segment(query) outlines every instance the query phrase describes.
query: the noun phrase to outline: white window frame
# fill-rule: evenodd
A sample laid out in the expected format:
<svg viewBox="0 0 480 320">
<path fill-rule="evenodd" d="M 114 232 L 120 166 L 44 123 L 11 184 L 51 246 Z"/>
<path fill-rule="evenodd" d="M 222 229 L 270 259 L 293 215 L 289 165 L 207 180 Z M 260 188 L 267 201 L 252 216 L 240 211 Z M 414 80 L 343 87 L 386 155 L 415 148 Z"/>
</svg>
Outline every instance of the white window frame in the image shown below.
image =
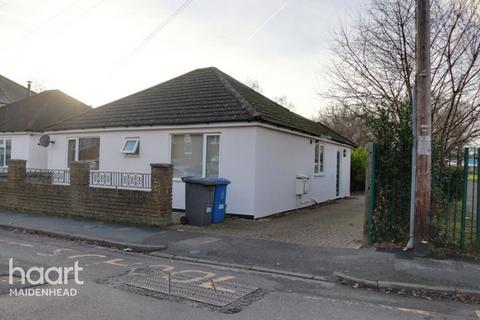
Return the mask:
<svg viewBox="0 0 480 320">
<path fill-rule="evenodd" d="M 120 152 L 126 155 L 139 155 L 139 146 L 140 138 L 125 138 Z M 125 147 L 129 141 L 135 141 L 135 145 L 134 146 L 133 151 L 127 151 L 126 152 Z"/>
<path fill-rule="evenodd" d="M 325 170 L 325 146 L 324 144 L 319 142 L 315 142 L 314 149 L 314 164 L 313 166 L 314 176 L 324 176 Z M 318 163 L 319 164 L 315 163 L 315 158 L 317 158 L 317 145 L 318 147 Z"/>
<path fill-rule="evenodd" d="M 3 148 L 4 148 L 5 161 L 5 165 L 1 164 L 0 163 L 0 168 L 7 168 L 8 166 L 6 158 L 6 142 L 7 140 L 10 141 L 11 150 L 10 148 L 11 155 L 13 150 L 13 145 L 12 138 L 10 137 L 0 137 L 0 140 L 2 140 L 4 141 L 2 147 Z"/>
<path fill-rule="evenodd" d="M 67 138 L 66 151 L 66 168 L 69 168 L 69 158 L 68 160 L 69 154 L 69 142 L 71 141 L 75 141 L 75 154 L 73 162 L 74 161 L 78 161 L 79 149 L 78 151 L 79 139 L 78 137 L 76 138 Z"/>
<path fill-rule="evenodd" d="M 206 177 L 207 158 L 207 141 L 209 136 L 218 136 L 219 142 L 219 159 L 218 163 L 219 169 L 218 167 L 219 175 L 220 177 L 220 150 L 221 142 L 220 134 L 212 133 L 205 133 L 207 134 L 203 134 L 203 142 L 202 169 L 202 177 Z"/>
<path fill-rule="evenodd" d="M 202 177 L 206 177 L 206 162 L 207 140 L 207 136 L 219 136 L 219 176 L 221 176 L 221 165 L 222 161 L 221 157 L 222 151 L 222 142 L 221 133 L 213 132 L 208 133 L 196 132 L 176 132 L 170 134 L 169 155 L 170 163 L 172 163 L 172 146 L 173 136 L 184 135 L 202 135 Z M 173 181 L 183 181 L 178 177 L 173 177 Z"/>
</svg>

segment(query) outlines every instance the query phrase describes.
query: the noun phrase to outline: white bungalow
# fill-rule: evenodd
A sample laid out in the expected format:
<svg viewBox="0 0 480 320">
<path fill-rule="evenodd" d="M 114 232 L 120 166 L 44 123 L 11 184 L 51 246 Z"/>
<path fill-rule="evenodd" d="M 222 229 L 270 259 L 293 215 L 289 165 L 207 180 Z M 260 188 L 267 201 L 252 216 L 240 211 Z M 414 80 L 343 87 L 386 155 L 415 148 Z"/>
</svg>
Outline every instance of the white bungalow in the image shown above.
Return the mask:
<svg viewBox="0 0 480 320">
<path fill-rule="evenodd" d="M 223 177 L 230 180 L 227 199 L 227 212 L 258 218 L 350 195 L 350 156 L 353 143 L 325 126 L 305 118 L 290 111 L 215 68 L 204 68 L 195 70 L 155 86 L 58 123 L 45 131 L 55 143 L 48 146 L 48 167 L 52 169 L 66 169 L 73 160 L 89 160 L 93 162 L 93 169 L 103 171 L 136 172 L 149 172 L 151 163 L 172 163 L 174 167 L 173 196 L 173 208 L 185 209 L 185 184 L 179 179 L 183 176 Z"/>
</svg>

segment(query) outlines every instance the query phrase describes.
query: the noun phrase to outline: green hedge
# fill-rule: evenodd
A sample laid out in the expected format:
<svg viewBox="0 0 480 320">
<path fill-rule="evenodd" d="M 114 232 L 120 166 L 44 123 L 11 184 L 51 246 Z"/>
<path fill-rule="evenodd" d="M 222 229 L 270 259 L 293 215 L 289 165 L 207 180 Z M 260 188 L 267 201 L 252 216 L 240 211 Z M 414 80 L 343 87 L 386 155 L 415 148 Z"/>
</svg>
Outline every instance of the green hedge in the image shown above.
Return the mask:
<svg viewBox="0 0 480 320">
<path fill-rule="evenodd" d="M 351 157 L 351 191 L 365 191 L 365 179 L 368 156 L 367 150 L 363 147 L 359 147 L 353 151 Z"/>
</svg>

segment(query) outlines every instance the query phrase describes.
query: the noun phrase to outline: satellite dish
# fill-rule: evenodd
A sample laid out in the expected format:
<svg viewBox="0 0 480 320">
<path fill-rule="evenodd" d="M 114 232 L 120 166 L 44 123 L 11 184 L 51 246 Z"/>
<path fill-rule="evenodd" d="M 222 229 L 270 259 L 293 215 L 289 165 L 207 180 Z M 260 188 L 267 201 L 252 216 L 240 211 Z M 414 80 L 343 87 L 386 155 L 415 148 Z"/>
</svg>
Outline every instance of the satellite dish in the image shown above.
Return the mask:
<svg viewBox="0 0 480 320">
<path fill-rule="evenodd" d="M 55 143 L 52 141 L 51 140 L 49 135 L 42 135 L 39 140 L 38 146 L 39 145 L 43 147 L 48 147 L 50 143 Z"/>
</svg>

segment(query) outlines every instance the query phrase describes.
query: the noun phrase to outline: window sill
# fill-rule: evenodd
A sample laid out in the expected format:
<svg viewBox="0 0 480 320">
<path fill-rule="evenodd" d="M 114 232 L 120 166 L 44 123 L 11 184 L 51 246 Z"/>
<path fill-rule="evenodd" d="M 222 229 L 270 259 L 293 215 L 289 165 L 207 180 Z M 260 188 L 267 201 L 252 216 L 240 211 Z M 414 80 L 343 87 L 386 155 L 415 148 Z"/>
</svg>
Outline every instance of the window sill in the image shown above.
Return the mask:
<svg viewBox="0 0 480 320">
<path fill-rule="evenodd" d="M 313 175 L 315 176 L 313 177 L 323 177 L 326 175 L 323 173 L 318 173 Z"/>
</svg>

